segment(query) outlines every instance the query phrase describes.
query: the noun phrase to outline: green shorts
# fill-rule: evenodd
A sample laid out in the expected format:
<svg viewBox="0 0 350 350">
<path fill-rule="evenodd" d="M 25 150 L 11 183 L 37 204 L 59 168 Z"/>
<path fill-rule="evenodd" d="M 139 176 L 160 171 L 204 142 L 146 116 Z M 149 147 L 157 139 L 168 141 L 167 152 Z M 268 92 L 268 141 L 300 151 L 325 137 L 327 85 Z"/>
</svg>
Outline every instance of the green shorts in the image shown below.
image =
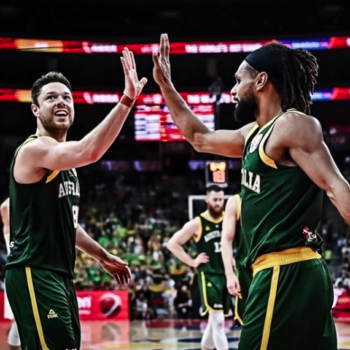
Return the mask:
<svg viewBox="0 0 350 350">
<path fill-rule="evenodd" d="M 244 317 L 244 323 L 239 344 L 239 350 L 337 350 L 337 341 L 334 323 L 331 314 L 331 309 L 333 301 L 333 287 L 328 269 L 322 258 L 304 261 L 262 269 L 254 276 L 250 287 Z"/>
<path fill-rule="evenodd" d="M 234 320 L 238 322 L 242 326 L 244 321 L 243 316 L 245 312 L 245 305 L 248 295 L 250 285 L 253 277 L 252 274 L 252 270 L 249 269 L 243 266 L 239 266 L 237 263 L 237 275 L 241 289 L 241 294 L 242 298 L 240 298 L 236 297 L 235 302 L 235 313 Z"/>
<path fill-rule="evenodd" d="M 22 348 L 28 350 L 48 349 L 55 350 L 80 349 L 80 327 L 78 306 L 73 281 L 67 277 L 51 271 L 19 266 L 8 268 L 6 272 L 6 288 L 9 301 L 17 322 Z"/>
<path fill-rule="evenodd" d="M 232 298 L 228 291 L 226 287 L 226 280 L 225 275 L 215 275 L 198 271 L 198 281 L 201 299 L 202 311 L 202 317 L 209 311 L 214 312 L 222 312 L 226 315 L 232 307 Z"/>
</svg>

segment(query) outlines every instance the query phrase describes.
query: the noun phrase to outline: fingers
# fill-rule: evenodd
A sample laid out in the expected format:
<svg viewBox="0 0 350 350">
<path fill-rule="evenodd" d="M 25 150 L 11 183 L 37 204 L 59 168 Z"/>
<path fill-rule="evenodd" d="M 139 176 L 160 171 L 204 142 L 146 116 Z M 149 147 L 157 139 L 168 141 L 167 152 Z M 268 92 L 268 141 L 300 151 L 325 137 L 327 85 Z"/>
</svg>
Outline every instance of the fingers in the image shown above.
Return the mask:
<svg viewBox="0 0 350 350">
<path fill-rule="evenodd" d="M 152 57 L 153 61 L 155 66 L 160 69 L 159 61 L 158 57 L 158 53 L 157 52 L 153 52 Z"/>
<path fill-rule="evenodd" d="M 131 65 L 132 69 L 136 69 L 136 65 L 134 55 L 132 51 L 129 51 L 130 55 L 130 57 Z"/>
<path fill-rule="evenodd" d="M 165 57 L 167 61 L 169 58 L 170 45 L 169 42 L 168 34 L 164 34 L 165 38 Z"/>
<path fill-rule="evenodd" d="M 122 57 L 120 57 L 121 61 L 123 67 L 124 75 L 128 75 L 128 71 L 127 64 L 124 58 Z"/>
<path fill-rule="evenodd" d="M 146 84 L 148 80 L 146 80 L 148 79 L 144 77 L 140 80 L 141 88 L 142 90 L 143 88 Z"/>
<path fill-rule="evenodd" d="M 127 64 L 128 69 L 131 70 L 129 69 L 134 69 L 133 66 L 131 53 L 128 48 L 124 48 L 122 52 L 124 58 Z"/>
</svg>

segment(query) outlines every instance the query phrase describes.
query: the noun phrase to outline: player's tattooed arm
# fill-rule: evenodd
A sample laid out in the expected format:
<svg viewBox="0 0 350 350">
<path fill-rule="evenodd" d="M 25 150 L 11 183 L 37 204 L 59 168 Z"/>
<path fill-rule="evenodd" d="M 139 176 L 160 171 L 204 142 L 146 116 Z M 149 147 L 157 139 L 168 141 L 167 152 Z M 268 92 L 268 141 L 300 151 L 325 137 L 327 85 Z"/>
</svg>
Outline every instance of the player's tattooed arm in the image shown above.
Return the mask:
<svg viewBox="0 0 350 350">
<path fill-rule="evenodd" d="M 253 124 L 249 124 L 238 130 L 222 130 L 210 131 L 205 125 L 191 110 L 187 104 L 176 90 L 171 79 L 171 69 L 169 55 L 170 49 L 169 40 L 167 34 L 162 34 L 160 41 L 160 54 L 153 53 L 153 58 L 154 66 L 153 73 L 154 79 L 159 85 L 173 120 L 184 136 L 198 152 L 203 152 L 207 153 L 220 154 L 225 156 L 238 157 L 242 156 L 245 138 Z"/>
<path fill-rule="evenodd" d="M 275 148 L 285 149 L 289 154 L 294 163 L 301 168 L 317 186 L 324 190 L 343 218 L 346 222 L 350 223 L 350 186 L 343 176 L 335 163 L 323 138 L 323 133 L 320 123 L 314 118 L 307 116 L 296 116 L 292 113 L 284 116 L 276 124 L 274 132 L 278 137 L 273 139 Z"/>
</svg>

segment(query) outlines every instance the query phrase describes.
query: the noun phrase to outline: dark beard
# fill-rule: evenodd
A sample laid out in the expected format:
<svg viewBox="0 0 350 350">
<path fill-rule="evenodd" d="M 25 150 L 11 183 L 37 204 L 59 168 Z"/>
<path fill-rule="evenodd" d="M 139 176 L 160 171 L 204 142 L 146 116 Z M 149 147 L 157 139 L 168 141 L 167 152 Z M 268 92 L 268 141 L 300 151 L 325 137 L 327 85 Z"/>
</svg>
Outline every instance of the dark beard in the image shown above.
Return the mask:
<svg viewBox="0 0 350 350">
<path fill-rule="evenodd" d="M 215 208 L 208 205 L 208 210 L 210 214 L 210 215 L 213 219 L 217 219 L 221 217 L 222 215 L 223 209 L 222 207 L 220 211 L 217 211 L 214 209 Z"/>
<path fill-rule="evenodd" d="M 242 98 L 236 107 L 234 113 L 234 119 L 238 122 L 246 124 L 255 121 L 255 115 L 258 110 L 258 105 L 255 97 L 253 94 L 252 89 L 249 89 L 245 96 Z"/>
</svg>

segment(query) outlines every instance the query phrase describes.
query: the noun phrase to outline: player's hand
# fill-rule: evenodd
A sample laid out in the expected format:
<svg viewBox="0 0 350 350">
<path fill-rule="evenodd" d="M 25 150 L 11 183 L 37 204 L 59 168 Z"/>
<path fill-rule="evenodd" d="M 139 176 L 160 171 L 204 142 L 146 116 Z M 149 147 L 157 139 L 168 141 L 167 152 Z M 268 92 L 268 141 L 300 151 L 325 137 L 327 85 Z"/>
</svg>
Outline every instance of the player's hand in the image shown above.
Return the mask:
<svg viewBox="0 0 350 350">
<path fill-rule="evenodd" d="M 195 258 L 197 259 L 194 259 L 192 267 L 197 268 L 200 264 L 204 264 L 209 262 L 209 258 L 205 253 L 201 253 Z"/>
<path fill-rule="evenodd" d="M 131 277 L 131 273 L 127 263 L 125 262 L 121 259 L 111 254 L 108 254 L 107 258 L 104 260 L 100 262 L 102 266 L 109 274 L 113 276 L 118 284 L 118 285 L 123 286 L 129 284 Z"/>
<path fill-rule="evenodd" d="M 162 34 L 160 38 L 160 55 L 156 52 L 154 52 L 152 57 L 154 62 L 153 75 L 155 81 L 160 85 L 164 84 L 171 83 L 171 71 L 169 58 L 169 54 L 170 48 L 168 36 L 167 34 Z"/>
<path fill-rule="evenodd" d="M 147 78 L 138 79 L 136 68 L 136 65 L 133 53 L 126 48 L 124 48 L 122 54 L 121 60 L 124 72 L 125 80 L 125 85 L 124 94 L 131 99 L 134 100 L 139 96 L 143 88 L 147 82 Z"/>
<path fill-rule="evenodd" d="M 227 284 L 227 288 L 229 293 L 233 296 L 241 298 L 241 290 L 238 278 L 237 277 L 234 273 L 231 274 L 226 276 Z"/>
</svg>

